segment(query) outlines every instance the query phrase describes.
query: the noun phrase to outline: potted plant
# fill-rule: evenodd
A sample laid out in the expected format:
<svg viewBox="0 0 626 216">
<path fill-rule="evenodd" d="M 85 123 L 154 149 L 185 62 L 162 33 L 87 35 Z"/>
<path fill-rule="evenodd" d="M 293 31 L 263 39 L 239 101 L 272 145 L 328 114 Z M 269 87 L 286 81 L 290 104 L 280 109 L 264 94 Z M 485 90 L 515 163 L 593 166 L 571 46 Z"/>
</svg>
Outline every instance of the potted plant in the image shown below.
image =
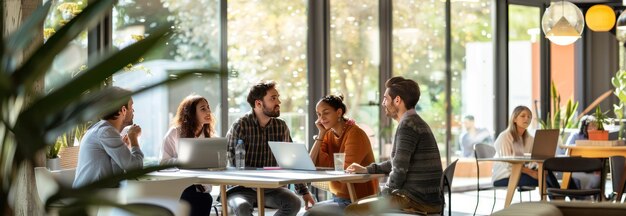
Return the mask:
<svg viewBox="0 0 626 216">
<path fill-rule="evenodd" d="M 46 148 L 48 148 L 46 155 L 47 160 L 46 161 L 46 167 L 50 170 L 59 170 L 60 168 L 60 160 L 59 153 L 61 149 L 68 146 L 67 141 L 68 141 L 67 134 L 64 134 L 57 138 L 57 139 L 54 145 L 50 145 Z"/>
<path fill-rule="evenodd" d="M 566 128 L 576 128 L 577 121 L 575 121 L 575 116 L 577 108 L 578 110 L 579 103 L 574 101 L 570 98 L 565 106 L 561 108 L 561 99 L 560 94 L 556 88 L 556 86 L 552 80 L 551 85 L 550 97 L 551 97 L 550 109 L 547 114 L 547 119 L 541 119 L 538 115 L 537 119 L 542 129 L 560 129 L 560 134 L 558 143 L 562 144 L 565 139 L 565 135 Z M 539 113 L 538 110 L 537 101 L 535 101 L 535 113 Z"/>
<path fill-rule="evenodd" d="M 597 124 L 597 129 L 588 131 L 589 139 L 590 140 L 608 140 L 608 131 L 604 130 L 604 128 L 603 124 L 608 122 L 607 118 L 605 113 L 602 112 L 599 106 L 598 106 L 593 116 L 594 116 L 595 120 L 593 121 Z"/>
</svg>

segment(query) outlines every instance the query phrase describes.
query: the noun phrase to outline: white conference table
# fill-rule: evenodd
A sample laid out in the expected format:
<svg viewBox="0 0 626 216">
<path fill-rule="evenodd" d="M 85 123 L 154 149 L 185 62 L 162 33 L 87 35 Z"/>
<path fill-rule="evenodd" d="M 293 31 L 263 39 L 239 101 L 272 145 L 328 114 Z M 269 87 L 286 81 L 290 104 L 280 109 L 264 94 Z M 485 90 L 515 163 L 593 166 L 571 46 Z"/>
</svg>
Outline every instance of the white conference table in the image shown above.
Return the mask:
<svg viewBox="0 0 626 216">
<path fill-rule="evenodd" d="M 541 188 L 545 189 L 543 186 L 544 183 L 543 178 L 543 159 L 536 159 L 516 157 L 501 157 L 499 158 L 488 158 L 478 159 L 478 161 L 485 161 L 506 162 L 512 165 L 511 169 L 511 173 L 508 184 L 507 188 L 507 192 L 505 202 L 505 208 L 509 207 L 510 205 L 517 186 L 522 173 L 522 169 L 523 165 L 527 162 L 536 162 L 538 165 L 538 187 L 540 188 L 539 193 L 542 201 L 545 200 L 545 196 Z"/>
<path fill-rule="evenodd" d="M 197 170 L 181 170 L 174 172 L 154 172 L 148 174 L 148 178 L 142 180 L 159 180 L 160 177 L 167 178 L 177 177 L 197 183 L 210 184 L 219 185 L 222 205 L 222 215 L 228 216 L 226 189 L 228 185 L 238 185 L 257 189 L 258 215 L 264 216 L 264 189 L 269 188 L 278 188 L 290 184 L 331 181 L 340 181 L 348 184 L 351 201 L 356 201 L 356 193 L 352 184 L 366 182 L 376 178 L 384 177 L 384 174 L 347 174 L 343 173 L 337 174 L 333 171 L 307 171 L 285 170 L 238 170 L 230 169 L 219 171 Z"/>
</svg>

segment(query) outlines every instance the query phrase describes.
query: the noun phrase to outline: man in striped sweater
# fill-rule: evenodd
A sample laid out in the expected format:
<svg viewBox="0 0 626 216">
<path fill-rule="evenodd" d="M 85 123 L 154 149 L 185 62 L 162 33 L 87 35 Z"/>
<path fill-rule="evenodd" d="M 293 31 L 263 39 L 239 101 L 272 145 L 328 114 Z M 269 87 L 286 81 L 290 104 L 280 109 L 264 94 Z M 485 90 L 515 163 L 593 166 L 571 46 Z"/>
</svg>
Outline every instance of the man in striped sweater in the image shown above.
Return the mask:
<svg viewBox="0 0 626 216">
<path fill-rule="evenodd" d="M 390 208 L 407 211 L 426 213 L 440 213 L 443 203 L 440 188 L 440 181 L 442 174 L 442 167 L 437 143 L 429 126 L 416 112 L 415 108 L 420 96 L 419 86 L 415 81 L 401 77 L 394 77 L 386 81 L 386 88 L 382 104 L 385 110 L 386 115 L 399 122 L 394 139 L 391 156 L 389 160 L 378 163 L 373 163 L 366 167 L 355 164 L 350 165 L 346 170 L 353 173 L 381 173 L 388 174 L 389 178 L 382 192 L 383 196 L 379 198 L 353 204 L 347 207 L 345 211 L 346 215 L 375 215 L 384 209 Z"/>
</svg>

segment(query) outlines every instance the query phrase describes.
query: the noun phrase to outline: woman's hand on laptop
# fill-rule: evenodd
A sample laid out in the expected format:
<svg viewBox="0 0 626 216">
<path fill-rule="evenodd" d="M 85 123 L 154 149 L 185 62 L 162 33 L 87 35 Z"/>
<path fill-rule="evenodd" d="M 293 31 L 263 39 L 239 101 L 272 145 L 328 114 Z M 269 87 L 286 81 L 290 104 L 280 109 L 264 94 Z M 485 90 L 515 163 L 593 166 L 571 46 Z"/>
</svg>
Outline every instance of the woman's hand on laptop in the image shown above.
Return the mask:
<svg viewBox="0 0 626 216">
<path fill-rule="evenodd" d="M 353 163 L 344 170 L 348 173 L 359 173 L 363 174 L 367 173 L 367 169 L 364 167 L 356 163 Z"/>
</svg>

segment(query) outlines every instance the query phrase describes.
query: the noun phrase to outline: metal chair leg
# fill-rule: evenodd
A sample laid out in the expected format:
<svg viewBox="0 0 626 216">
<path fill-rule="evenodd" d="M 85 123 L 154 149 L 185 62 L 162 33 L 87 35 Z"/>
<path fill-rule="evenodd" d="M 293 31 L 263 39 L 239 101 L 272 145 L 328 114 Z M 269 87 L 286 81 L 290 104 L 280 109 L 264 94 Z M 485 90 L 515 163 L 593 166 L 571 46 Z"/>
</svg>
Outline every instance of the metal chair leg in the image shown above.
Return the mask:
<svg viewBox="0 0 626 216">
<path fill-rule="evenodd" d="M 493 189 L 493 194 L 494 192 L 493 197 L 494 197 L 493 199 L 493 203 L 492 207 L 490 215 L 491 214 L 492 214 L 495 207 L 496 201 L 496 191 L 497 190 Z"/>
</svg>

